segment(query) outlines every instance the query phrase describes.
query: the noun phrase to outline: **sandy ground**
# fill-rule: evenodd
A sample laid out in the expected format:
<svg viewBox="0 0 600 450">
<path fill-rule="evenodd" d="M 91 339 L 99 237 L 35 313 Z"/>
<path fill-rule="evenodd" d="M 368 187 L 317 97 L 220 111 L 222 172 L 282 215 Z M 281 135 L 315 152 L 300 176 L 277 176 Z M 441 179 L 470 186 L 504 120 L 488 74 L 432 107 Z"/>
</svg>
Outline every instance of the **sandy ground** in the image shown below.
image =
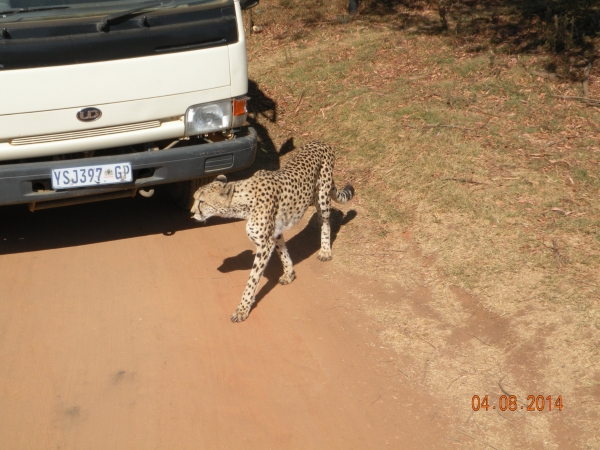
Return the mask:
<svg viewBox="0 0 600 450">
<path fill-rule="evenodd" d="M 201 226 L 159 194 L 150 199 L 127 199 L 30 213 L 24 206 L 4 207 L 0 212 L 0 449 L 306 449 L 449 448 L 448 421 L 437 413 L 440 401 L 417 388 L 386 365 L 396 354 L 380 345 L 365 316 L 344 306 L 360 281 L 334 273 L 333 265 L 317 261 L 318 238 L 302 224 L 286 235 L 298 278 L 288 287 L 276 284 L 282 268 L 276 257 L 272 259 L 258 294 L 259 302 L 246 322 L 233 325 L 228 319 L 241 297 L 253 258 L 253 248 L 244 232 L 244 222 L 213 220 Z"/>
</svg>

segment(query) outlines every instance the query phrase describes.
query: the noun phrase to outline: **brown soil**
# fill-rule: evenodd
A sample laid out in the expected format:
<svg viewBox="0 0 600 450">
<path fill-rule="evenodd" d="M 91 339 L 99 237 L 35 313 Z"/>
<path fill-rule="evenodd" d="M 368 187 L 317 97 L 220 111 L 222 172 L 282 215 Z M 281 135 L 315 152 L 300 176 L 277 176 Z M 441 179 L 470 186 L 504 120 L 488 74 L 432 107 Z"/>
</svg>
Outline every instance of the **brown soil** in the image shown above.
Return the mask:
<svg viewBox="0 0 600 450">
<path fill-rule="evenodd" d="M 258 295 L 259 302 L 245 323 L 233 324 L 228 319 L 240 299 L 252 261 L 253 249 L 244 232 L 244 223 L 213 220 L 201 227 L 159 194 L 150 200 L 138 198 L 29 213 L 23 206 L 2 208 L 0 275 L 0 447 L 14 449 L 155 449 L 382 448 L 447 448 L 457 442 L 457 434 L 450 432 L 454 417 L 441 413 L 443 405 L 415 381 L 402 376 L 397 354 L 379 341 L 371 319 L 353 306 L 354 291 L 378 291 L 367 281 L 336 273 L 334 264 L 321 264 L 316 258 L 319 237 L 306 221 L 286 236 L 296 266 L 297 280 L 287 287 L 276 284 L 282 268 L 275 257 L 270 264 Z"/>
</svg>

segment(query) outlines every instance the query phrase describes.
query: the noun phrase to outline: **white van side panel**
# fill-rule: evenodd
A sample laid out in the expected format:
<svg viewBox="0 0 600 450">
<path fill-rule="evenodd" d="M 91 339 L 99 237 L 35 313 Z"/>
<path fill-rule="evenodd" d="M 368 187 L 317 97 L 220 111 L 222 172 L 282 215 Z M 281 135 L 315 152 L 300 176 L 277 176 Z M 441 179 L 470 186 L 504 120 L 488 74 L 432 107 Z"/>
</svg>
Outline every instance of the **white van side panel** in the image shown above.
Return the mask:
<svg viewBox="0 0 600 450">
<path fill-rule="evenodd" d="M 234 97 L 246 94 L 248 90 L 248 76 L 246 43 L 241 9 L 240 5 L 237 1 L 234 3 L 236 10 L 237 25 L 238 31 L 239 41 L 235 44 L 229 46 L 231 86 L 231 96 Z"/>
</svg>

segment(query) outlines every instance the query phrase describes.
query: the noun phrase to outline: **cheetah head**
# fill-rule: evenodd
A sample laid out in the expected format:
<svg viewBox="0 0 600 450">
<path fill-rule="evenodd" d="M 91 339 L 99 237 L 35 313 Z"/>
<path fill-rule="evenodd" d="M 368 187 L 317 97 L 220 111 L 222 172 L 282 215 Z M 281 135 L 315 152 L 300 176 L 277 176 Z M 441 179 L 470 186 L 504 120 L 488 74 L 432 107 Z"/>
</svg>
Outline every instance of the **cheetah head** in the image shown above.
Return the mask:
<svg viewBox="0 0 600 450">
<path fill-rule="evenodd" d="M 201 187 L 194 193 L 194 203 L 191 210 L 194 219 L 198 221 L 203 222 L 210 217 L 215 215 L 219 216 L 226 215 L 228 209 L 230 204 L 233 193 L 233 186 L 227 182 L 227 178 L 223 175 L 219 175 L 212 183 Z"/>
</svg>

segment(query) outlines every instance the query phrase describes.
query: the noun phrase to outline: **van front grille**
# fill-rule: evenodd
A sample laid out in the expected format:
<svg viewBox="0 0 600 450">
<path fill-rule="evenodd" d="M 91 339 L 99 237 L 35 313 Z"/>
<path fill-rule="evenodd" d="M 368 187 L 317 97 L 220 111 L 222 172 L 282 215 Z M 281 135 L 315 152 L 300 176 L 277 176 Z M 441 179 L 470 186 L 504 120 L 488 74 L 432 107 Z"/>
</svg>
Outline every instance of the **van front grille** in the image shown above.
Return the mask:
<svg viewBox="0 0 600 450">
<path fill-rule="evenodd" d="M 161 123 L 160 121 L 152 121 L 148 122 L 140 123 L 118 126 L 93 129 L 72 132 L 26 137 L 20 138 L 16 138 L 10 141 L 10 145 L 28 145 L 75 139 L 94 137 L 143 130 L 153 128 L 160 127 Z"/>
</svg>

